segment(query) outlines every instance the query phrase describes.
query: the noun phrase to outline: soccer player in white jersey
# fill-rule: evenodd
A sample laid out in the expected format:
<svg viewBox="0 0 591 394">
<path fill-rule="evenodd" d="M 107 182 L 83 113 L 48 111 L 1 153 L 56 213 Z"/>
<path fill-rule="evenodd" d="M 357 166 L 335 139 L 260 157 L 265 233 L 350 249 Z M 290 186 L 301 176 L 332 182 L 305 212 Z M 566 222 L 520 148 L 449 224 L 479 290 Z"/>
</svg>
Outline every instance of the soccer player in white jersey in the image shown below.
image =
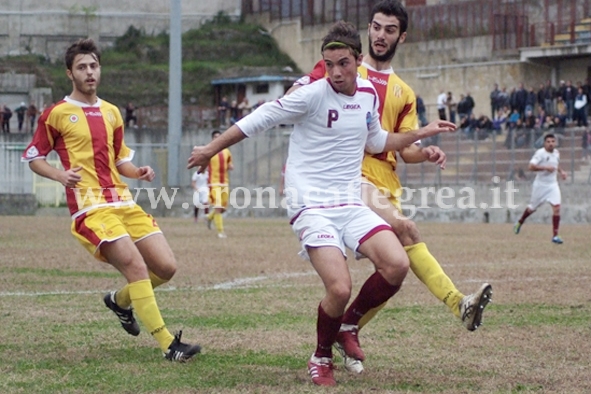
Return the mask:
<svg viewBox="0 0 591 394">
<path fill-rule="evenodd" d="M 455 130 L 455 125 L 445 121 L 434 122 L 418 130 L 402 134 L 388 133 L 380 128 L 377 93 L 371 82 L 357 78 L 357 68 L 362 62 L 360 36 L 352 24 L 339 22 L 332 27 L 322 43 L 322 55 L 327 67 L 328 77 L 280 99 L 263 105 L 204 147 L 195 147 L 188 161 L 188 168 L 197 167 L 203 169 L 214 154 L 227 147 L 276 125 L 288 123 L 295 124 L 290 140 L 285 179 L 286 202 L 292 228 L 300 240 L 302 248 L 301 255 L 309 260 L 323 281 L 326 293 L 318 308 L 317 329 L 317 346 L 308 363 L 308 371 L 315 384 L 329 386 L 336 384 L 333 374 L 332 349 L 341 325 L 341 319 L 351 295 L 352 283 L 346 260 L 346 247 L 355 252 L 357 257 L 367 256 L 377 269 L 366 281 L 351 306 L 359 318 L 372 308 L 386 301 L 398 291 L 407 272 L 409 264 L 407 255 L 389 225 L 362 203 L 360 173 L 364 150 L 375 153 L 397 150 L 419 139 L 442 132 Z"/>
<path fill-rule="evenodd" d="M 366 153 L 362 165 L 362 197 L 364 202 L 390 225 L 408 254 L 411 270 L 433 295 L 447 306 L 452 313 L 460 319 L 468 330 L 474 331 L 481 325 L 484 309 L 491 300 L 493 286 L 484 282 L 476 292 L 466 295 L 462 293 L 444 271 L 436 257 L 432 255 L 415 222 L 403 214 L 400 198 L 402 194 L 402 185 L 396 171 L 399 158 L 408 163 L 420 163 L 428 161 L 445 168 L 446 154 L 437 146 L 420 147 L 416 144 L 411 144 L 399 151 L 376 154 Z M 403 4 L 398 0 L 381 0 L 374 5 L 369 16 L 368 32 L 369 48 L 358 71 L 360 77 L 372 82 L 378 94 L 380 105 L 378 111 L 381 118 L 381 128 L 392 133 L 405 133 L 418 128 L 415 92 L 394 71 L 391 64 L 399 44 L 403 44 L 407 36 L 408 14 Z M 385 304 L 371 310 L 359 320 L 359 325 L 349 324 L 350 311 L 345 312 L 343 324 L 335 345 L 343 357 L 345 367 L 349 372 L 362 373 L 364 355 L 359 342 L 359 332 Z M 326 77 L 325 61 L 319 60 L 312 72 L 297 81 L 287 93 Z"/>
<path fill-rule="evenodd" d="M 208 214 L 209 200 L 209 192 L 208 179 L 209 175 L 207 171 L 200 173 L 196 170 L 192 176 L 192 180 L 191 185 L 194 190 L 193 200 L 194 208 L 194 221 L 197 222 L 199 215 L 199 209 L 204 208 L 205 213 Z"/>
<path fill-rule="evenodd" d="M 552 215 L 553 233 L 552 242 L 556 244 L 562 244 L 563 240 L 558 234 L 560 219 L 560 214 L 561 194 L 557 178 L 558 174 L 564 181 L 567 177 L 566 172 L 559 167 L 560 154 L 556 148 L 556 137 L 552 134 L 547 134 L 544 138 L 544 147 L 537 150 L 530 161 L 528 170 L 537 172 L 533 185 L 531 198 L 529 203 L 521 217 L 514 225 L 514 233 L 519 234 L 521 227 L 527 218 L 536 211 L 539 206 L 546 202 L 552 206 L 553 216 Z"/>
</svg>

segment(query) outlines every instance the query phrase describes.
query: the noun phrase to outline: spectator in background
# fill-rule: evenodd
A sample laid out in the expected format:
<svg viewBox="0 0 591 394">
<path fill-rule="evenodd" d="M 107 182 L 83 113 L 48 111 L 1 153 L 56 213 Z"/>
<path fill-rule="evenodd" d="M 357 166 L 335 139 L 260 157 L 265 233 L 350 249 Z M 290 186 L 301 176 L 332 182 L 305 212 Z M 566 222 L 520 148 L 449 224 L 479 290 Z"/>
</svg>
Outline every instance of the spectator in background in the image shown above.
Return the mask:
<svg viewBox="0 0 591 394">
<path fill-rule="evenodd" d="M 132 127 L 137 128 L 137 117 L 134 113 L 136 109 L 132 102 L 130 102 L 126 105 L 125 110 L 125 127 Z"/>
<path fill-rule="evenodd" d="M 460 99 L 457 106 L 457 110 L 459 117 L 460 124 L 462 123 L 464 119 L 468 116 L 469 109 L 468 108 L 468 100 L 467 102 L 466 97 L 464 94 L 460 94 Z"/>
<path fill-rule="evenodd" d="M 565 125 L 568 118 L 567 106 L 561 95 L 558 95 L 556 101 L 556 114 L 560 119 L 560 123 L 564 125 Z"/>
<path fill-rule="evenodd" d="M 496 115 L 501 103 L 500 104 L 499 99 L 500 91 L 497 83 L 495 83 L 493 89 L 490 94 L 491 116 L 493 119 Z"/>
<path fill-rule="evenodd" d="M 230 124 L 232 125 L 238 121 L 240 117 L 239 114 L 238 104 L 236 100 L 232 100 L 231 104 L 230 105 Z"/>
<path fill-rule="evenodd" d="M 498 96 L 499 106 L 501 108 L 505 108 L 506 106 L 506 112 L 510 113 L 510 106 L 509 95 L 507 91 L 506 87 L 503 87 L 500 92 Z"/>
<path fill-rule="evenodd" d="M 476 120 L 473 114 L 467 115 L 469 116 L 464 117 L 459 127 L 462 131 L 463 136 L 466 138 L 470 139 L 474 138 L 474 133 L 476 126 Z"/>
<path fill-rule="evenodd" d="M 537 100 L 537 96 L 535 92 L 533 87 L 530 87 L 528 91 L 527 92 L 526 98 L 525 113 L 529 111 L 533 113 L 534 112 Z"/>
<path fill-rule="evenodd" d="M 17 113 L 18 127 L 18 131 L 21 132 L 27 110 L 27 107 L 24 102 L 21 102 L 19 106 L 15 110 L 16 115 Z"/>
<path fill-rule="evenodd" d="M 251 110 L 248 99 L 245 96 L 239 105 L 238 103 L 238 114 L 239 118 L 237 119 L 240 119 L 249 114 Z"/>
<path fill-rule="evenodd" d="M 466 93 L 467 109 L 468 110 L 467 114 L 470 115 L 472 114 L 475 106 L 475 104 L 474 100 L 469 92 Z"/>
<path fill-rule="evenodd" d="M 426 116 L 426 108 L 423 100 L 421 96 L 417 94 L 416 97 L 416 107 L 419 120 L 420 124 L 419 126 L 422 127 L 427 125 L 428 123 Z"/>
<path fill-rule="evenodd" d="M 545 87 L 543 83 L 539 84 L 539 89 L 536 94 L 536 99 L 539 110 L 540 111 L 544 111 L 544 115 L 547 111 L 546 112 L 545 99 Z"/>
<path fill-rule="evenodd" d="M 566 105 L 566 115 L 569 122 L 573 120 L 574 105 L 574 101 L 577 94 L 575 87 L 572 84 L 571 80 L 568 80 L 563 88 L 562 97 Z"/>
<path fill-rule="evenodd" d="M 227 119 L 228 111 L 230 107 L 230 105 L 227 100 L 227 96 L 223 96 L 218 106 L 218 115 L 219 123 L 222 127 L 227 125 Z"/>
<path fill-rule="evenodd" d="M 12 112 L 8 106 L 4 104 L 3 107 L 2 128 L 5 133 L 10 133 L 10 120 L 12 116 Z"/>
<path fill-rule="evenodd" d="M 451 91 L 447 93 L 446 104 L 449 114 L 449 118 L 450 122 L 454 123 L 455 125 L 456 121 L 457 104 L 456 102 L 453 98 L 452 92 Z"/>
<path fill-rule="evenodd" d="M 39 112 L 33 101 L 31 101 L 28 107 L 27 114 L 29 121 L 30 127 L 30 131 L 33 132 L 35 131 L 35 124 L 36 118 Z"/>
<path fill-rule="evenodd" d="M 442 90 L 441 89 L 440 93 L 437 98 L 437 103 L 438 115 L 440 120 L 447 120 L 446 114 L 447 100 L 447 94 Z"/>
<path fill-rule="evenodd" d="M 544 103 L 545 109 L 547 114 L 554 115 L 555 113 L 555 106 L 554 101 L 557 95 L 556 90 L 551 84 L 551 80 L 547 80 L 546 85 L 544 89 Z"/>
<path fill-rule="evenodd" d="M 587 118 L 587 106 L 588 104 L 587 95 L 584 94 L 582 87 L 578 87 L 578 92 L 575 98 L 574 102 L 574 106 L 573 121 L 577 121 L 577 126 L 583 126 L 588 127 Z"/>
<path fill-rule="evenodd" d="M 527 99 L 528 93 L 524 87 L 524 83 L 520 83 L 518 88 L 515 92 L 515 100 L 514 104 L 519 113 L 522 118 L 525 116 L 525 111 L 527 103 Z"/>
</svg>

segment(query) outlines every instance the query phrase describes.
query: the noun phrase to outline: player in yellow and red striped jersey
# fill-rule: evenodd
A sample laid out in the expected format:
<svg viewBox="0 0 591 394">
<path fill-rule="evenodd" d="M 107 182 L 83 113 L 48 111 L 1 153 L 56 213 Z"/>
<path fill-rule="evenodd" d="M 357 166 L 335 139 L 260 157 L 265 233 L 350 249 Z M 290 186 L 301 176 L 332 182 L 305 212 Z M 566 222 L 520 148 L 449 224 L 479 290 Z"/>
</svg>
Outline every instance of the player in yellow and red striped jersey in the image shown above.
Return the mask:
<svg viewBox="0 0 591 394">
<path fill-rule="evenodd" d="M 217 228 L 217 236 L 220 238 L 226 238 L 223 225 L 223 212 L 227 209 L 229 194 L 229 171 L 233 169 L 232 155 L 229 149 L 225 149 L 213 156 L 210 162 L 208 168 L 209 177 L 208 182 L 210 190 L 210 211 L 207 217 L 209 228 L 211 225 L 212 221 Z M 213 140 L 221 135 L 221 131 L 214 130 L 211 135 Z"/>
<path fill-rule="evenodd" d="M 128 283 L 120 291 L 107 293 L 103 299 L 106 306 L 116 314 L 123 328 L 131 335 L 138 336 L 141 330 L 134 317 L 133 310 L 153 337 L 157 340 L 165 358 L 172 361 L 186 361 L 199 352 L 201 347 L 181 342 L 181 332 L 174 336 L 167 329 L 155 300 L 154 288 L 169 281 L 177 269 L 174 255 L 154 219 L 135 204 L 120 175 L 150 182 L 156 175 L 150 166 L 136 167 L 131 161 L 133 153 L 125 144 L 123 138 L 124 131 L 122 117 L 117 107 L 99 98 L 96 93 L 101 78 L 100 52 L 92 39 L 82 39 L 70 46 L 65 53 L 66 74 L 72 82 L 73 93 L 43 112 L 33 138 L 22 157 L 35 173 L 63 184 L 66 189 L 67 202 L 72 216 L 71 231 L 75 238 L 95 257 L 112 265 L 125 277 Z M 53 149 L 57 152 L 64 170 L 57 169 L 46 162 L 46 157 Z"/>
</svg>

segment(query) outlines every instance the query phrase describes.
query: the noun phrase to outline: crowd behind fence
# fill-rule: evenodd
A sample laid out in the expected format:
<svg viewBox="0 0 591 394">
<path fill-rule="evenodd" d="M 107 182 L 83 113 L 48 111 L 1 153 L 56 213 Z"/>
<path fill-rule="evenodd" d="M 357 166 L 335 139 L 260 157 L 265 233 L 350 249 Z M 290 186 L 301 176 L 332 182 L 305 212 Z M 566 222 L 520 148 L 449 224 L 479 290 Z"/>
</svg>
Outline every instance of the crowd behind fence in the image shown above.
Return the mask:
<svg viewBox="0 0 591 394">
<path fill-rule="evenodd" d="M 400 160 L 397 170 L 403 185 L 415 187 L 444 185 L 483 184 L 506 181 L 529 182 L 534 178 L 527 168 L 532 155 L 538 147 L 536 138 L 530 138 L 530 144 L 519 148 L 513 144 L 507 148 L 504 144 L 506 137 L 492 132 L 486 139 L 466 139 L 461 131 L 440 135 L 431 141 L 423 141 L 424 144 L 436 143 L 446 152 L 448 160 L 446 169 L 442 170 L 430 163 L 406 164 Z M 271 187 L 279 191 L 282 174 L 282 169 L 287 157 L 291 127 L 278 127 L 253 138 L 246 139 L 230 149 L 233 155 L 234 169 L 230 174 L 231 187 L 241 187 L 251 190 L 260 187 Z M 26 146 L 26 142 L 10 142 L 0 139 L 0 193 L 35 193 L 41 205 L 57 205 L 65 203 L 64 190 L 58 183 L 37 177 L 20 158 Z M 591 147 L 583 148 L 582 139 L 585 128 L 570 127 L 557 135 L 558 147 L 561 157 L 561 167 L 569 174 L 568 183 L 591 184 Z M 132 143 L 127 144 L 135 151 L 134 163 L 153 167 L 158 177 L 151 183 L 127 180 L 131 190 L 138 188 L 160 188 L 166 186 L 168 156 L 166 143 Z M 192 148 L 196 144 L 206 144 L 210 138 L 210 130 L 202 130 L 192 141 L 181 146 L 179 157 L 179 168 L 184 169 Z M 173 187 L 190 188 L 192 171 L 181 170 L 181 185 L 169 185 Z M 55 166 L 60 165 L 57 156 L 54 152 L 46 159 Z"/>
</svg>

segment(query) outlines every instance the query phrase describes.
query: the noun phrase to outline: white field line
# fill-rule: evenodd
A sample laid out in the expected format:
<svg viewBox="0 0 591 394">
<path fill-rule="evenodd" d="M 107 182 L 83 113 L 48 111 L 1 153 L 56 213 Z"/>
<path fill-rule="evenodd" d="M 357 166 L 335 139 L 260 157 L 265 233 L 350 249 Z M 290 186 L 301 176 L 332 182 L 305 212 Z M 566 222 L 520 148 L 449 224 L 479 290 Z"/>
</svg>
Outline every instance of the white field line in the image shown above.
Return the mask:
<svg viewBox="0 0 591 394">
<path fill-rule="evenodd" d="M 313 276 L 317 275 L 315 271 L 306 271 L 308 272 L 284 273 L 273 275 L 240 278 L 208 286 L 194 286 L 180 287 L 170 286 L 157 288 L 155 292 L 194 291 L 224 290 L 245 289 L 268 287 L 294 287 L 290 283 L 289 285 L 276 283 L 268 284 L 260 284 L 264 281 L 288 279 L 292 278 Z M 73 291 L 63 290 L 61 291 L 29 292 L 0 292 L 0 297 L 29 297 L 40 296 L 63 295 L 75 295 L 100 294 L 105 293 L 110 290 L 91 290 Z M 518 278 L 509 278 L 489 280 L 475 279 L 467 279 L 456 281 L 456 283 L 494 283 L 527 282 L 532 282 L 552 280 L 552 277 L 522 277 Z M 576 277 L 581 280 L 588 281 L 588 276 Z M 353 272 L 358 270 L 350 270 Z"/>
<path fill-rule="evenodd" d="M 239 289 L 244 289 L 262 287 L 255 284 L 266 280 L 287 279 L 298 277 L 304 277 L 316 275 L 315 271 L 295 273 L 283 273 L 275 275 L 265 276 L 250 277 L 235 279 L 231 281 L 223 282 L 209 286 L 200 286 L 180 287 L 170 286 L 157 288 L 155 292 L 188 291 L 228 290 Z M 60 291 L 30 292 L 0 292 L 0 297 L 16 297 L 37 296 L 60 295 L 79 295 L 104 293 L 110 290 L 93 290 L 73 291 L 64 290 Z M 274 286 L 266 286 L 269 287 L 276 287 Z"/>
</svg>

